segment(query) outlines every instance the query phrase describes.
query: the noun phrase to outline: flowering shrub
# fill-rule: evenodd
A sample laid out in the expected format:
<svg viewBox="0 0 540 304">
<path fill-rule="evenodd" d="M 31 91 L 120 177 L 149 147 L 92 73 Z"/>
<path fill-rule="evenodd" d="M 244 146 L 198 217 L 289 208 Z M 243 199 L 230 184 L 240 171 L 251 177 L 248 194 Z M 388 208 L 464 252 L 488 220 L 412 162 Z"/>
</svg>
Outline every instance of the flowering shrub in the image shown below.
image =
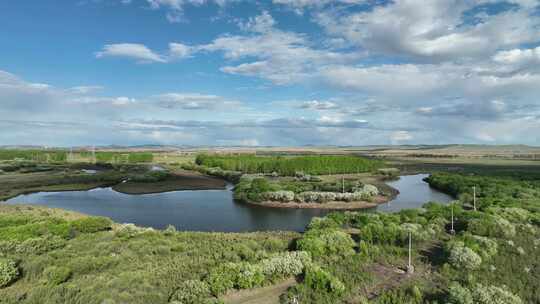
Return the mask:
<svg viewBox="0 0 540 304">
<path fill-rule="evenodd" d="M 182 283 L 173 295 L 171 299 L 171 303 L 184 304 L 194 304 L 205 303 L 205 298 L 210 297 L 210 290 L 208 286 L 205 282 L 197 280 L 189 280 Z"/>
<path fill-rule="evenodd" d="M 267 280 L 272 281 L 283 278 L 302 273 L 304 266 L 311 261 L 310 255 L 307 252 L 298 251 L 294 252 L 287 252 L 283 254 L 280 254 L 268 259 L 263 260 L 260 264 L 263 273 Z"/>
<path fill-rule="evenodd" d="M 463 242 L 459 241 L 450 244 L 450 252 L 449 261 L 451 265 L 457 268 L 464 268 L 468 270 L 473 270 L 479 267 L 482 262 L 481 257 L 471 249 L 465 246 Z"/>
<path fill-rule="evenodd" d="M 18 278 L 20 274 L 16 264 L 15 262 L 11 260 L 1 259 L 0 262 L 0 288 L 6 286 L 14 281 Z"/>
<path fill-rule="evenodd" d="M 274 201 L 285 202 L 289 202 L 294 201 L 295 197 L 295 195 L 293 191 L 274 191 L 272 192 L 266 192 L 262 195 L 264 200 Z"/>
<path fill-rule="evenodd" d="M 462 286 L 458 283 L 454 282 L 452 282 L 449 287 L 448 293 L 448 304 L 474 304 L 472 294 L 469 289 Z"/>
<path fill-rule="evenodd" d="M 494 286 L 485 286 L 478 284 L 473 290 L 473 296 L 475 303 L 482 304 L 521 304 L 522 302 L 520 298 L 509 291 L 505 288 Z"/>
<path fill-rule="evenodd" d="M 516 233 L 516 227 L 507 220 L 499 216 L 486 216 L 481 219 L 476 219 L 469 222 L 468 229 L 472 233 L 478 235 L 490 237 L 509 238 L 513 237 Z"/>
<path fill-rule="evenodd" d="M 450 284 L 448 298 L 448 303 L 453 304 L 521 304 L 522 302 L 520 298 L 509 291 L 505 287 L 489 286 L 478 284 L 473 288 L 469 289 L 460 285 L 459 283 L 454 282 Z"/>
<path fill-rule="evenodd" d="M 298 202 L 303 203 L 326 203 L 330 201 L 335 201 L 336 197 L 336 193 L 332 192 L 323 192 L 308 191 L 297 194 L 295 198 Z"/>
</svg>

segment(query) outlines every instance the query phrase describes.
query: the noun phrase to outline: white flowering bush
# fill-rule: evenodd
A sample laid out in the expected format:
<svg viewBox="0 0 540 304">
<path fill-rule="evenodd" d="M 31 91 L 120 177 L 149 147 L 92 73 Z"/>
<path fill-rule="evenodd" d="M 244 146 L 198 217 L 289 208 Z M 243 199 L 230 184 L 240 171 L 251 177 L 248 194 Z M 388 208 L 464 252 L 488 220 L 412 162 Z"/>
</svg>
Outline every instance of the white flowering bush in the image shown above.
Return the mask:
<svg viewBox="0 0 540 304">
<path fill-rule="evenodd" d="M 479 267 L 482 262 L 482 258 L 475 252 L 471 249 L 465 246 L 463 242 L 457 241 L 449 245 L 450 249 L 449 261 L 451 265 L 459 269 L 463 268 L 469 270 L 473 270 Z"/>
<path fill-rule="evenodd" d="M 364 185 L 362 190 L 361 192 L 370 196 L 375 196 L 379 194 L 379 191 L 377 187 L 373 185 L 367 184 L 365 185 Z"/>
<path fill-rule="evenodd" d="M 497 242 L 489 238 L 480 236 L 472 235 L 472 240 L 478 244 L 479 246 L 479 252 L 482 257 L 482 258 L 487 259 L 497 254 L 498 250 L 498 247 Z"/>
<path fill-rule="evenodd" d="M 295 200 L 295 195 L 293 191 L 275 191 L 271 192 L 266 192 L 262 194 L 264 200 L 271 201 L 287 202 L 291 202 Z"/>
<path fill-rule="evenodd" d="M 311 259 L 310 255 L 306 252 L 300 251 L 296 251 L 294 252 L 288 252 L 280 254 L 268 259 L 262 260 L 259 265 L 260 265 L 262 272 L 267 280 L 272 281 L 291 276 L 300 274 L 303 270 L 305 265 L 309 263 Z"/>
<path fill-rule="evenodd" d="M 18 278 L 20 274 L 16 264 L 14 261 L 7 259 L 0 259 L 0 288 L 7 286 Z"/>
<path fill-rule="evenodd" d="M 520 298 L 516 295 L 515 295 L 504 287 L 490 286 L 486 286 L 478 284 L 473 288 L 470 289 L 462 286 L 458 283 L 454 282 L 450 284 L 448 292 L 448 303 L 453 304 L 521 304 L 522 302 Z"/>
<path fill-rule="evenodd" d="M 298 193 L 300 194 L 296 195 L 296 200 L 301 203 L 326 203 L 330 201 L 335 201 L 336 199 L 336 193 L 332 192 L 323 192 L 309 191 L 305 191 L 307 192 Z"/>
<path fill-rule="evenodd" d="M 484 286 L 478 283 L 476 287 L 472 290 L 473 296 L 475 303 L 482 304 L 521 304 L 522 302 L 519 296 L 515 295 L 504 287 L 490 286 Z"/>
<path fill-rule="evenodd" d="M 476 219 L 469 222 L 468 227 L 468 231 L 474 234 L 482 236 L 504 238 L 510 238 L 516 235 L 516 227 L 511 223 L 507 220 L 499 216 L 487 216 L 481 219 Z"/>
<path fill-rule="evenodd" d="M 473 299 L 473 297 L 471 291 L 467 288 L 462 286 L 458 283 L 456 282 L 452 282 L 449 287 L 448 294 L 448 304 L 474 304 Z"/>
</svg>

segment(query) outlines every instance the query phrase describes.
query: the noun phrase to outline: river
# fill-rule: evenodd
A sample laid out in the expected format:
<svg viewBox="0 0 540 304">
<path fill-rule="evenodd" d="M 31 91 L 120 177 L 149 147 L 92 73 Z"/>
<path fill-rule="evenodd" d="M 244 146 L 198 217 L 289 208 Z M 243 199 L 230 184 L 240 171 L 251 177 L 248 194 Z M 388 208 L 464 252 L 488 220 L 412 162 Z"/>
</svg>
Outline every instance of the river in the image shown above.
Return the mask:
<svg viewBox="0 0 540 304">
<path fill-rule="evenodd" d="M 7 201 L 10 204 L 31 204 L 70 210 L 92 215 L 107 216 L 119 223 L 132 223 L 141 226 L 163 229 L 170 224 L 175 226 L 178 230 L 201 231 L 232 232 L 264 231 L 271 230 L 284 230 L 303 231 L 305 227 L 313 217 L 326 215 L 330 210 L 306 209 L 269 208 L 234 202 L 230 189 L 217 190 L 174 191 L 154 194 L 132 195 L 117 192 L 110 188 L 98 188 L 87 191 L 45 192 L 41 192 L 18 196 Z M 377 211 L 386 212 L 394 212 L 406 208 L 417 208 L 429 201 L 435 201 L 446 203 L 450 201 L 450 197 L 429 187 L 422 179 L 428 175 L 424 174 L 404 176 L 388 184 L 401 192 L 393 201 L 376 207 Z"/>
</svg>

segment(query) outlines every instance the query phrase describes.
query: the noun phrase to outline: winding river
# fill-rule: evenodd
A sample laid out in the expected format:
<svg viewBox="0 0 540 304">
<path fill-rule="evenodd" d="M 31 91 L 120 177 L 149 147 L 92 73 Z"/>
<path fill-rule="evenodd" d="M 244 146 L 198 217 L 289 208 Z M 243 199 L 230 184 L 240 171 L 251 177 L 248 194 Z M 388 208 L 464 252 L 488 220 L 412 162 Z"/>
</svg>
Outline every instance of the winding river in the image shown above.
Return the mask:
<svg viewBox="0 0 540 304">
<path fill-rule="evenodd" d="M 41 192 L 18 196 L 7 201 L 10 204 L 26 204 L 43 205 L 49 207 L 66 209 L 92 215 L 107 216 L 119 223 L 133 223 L 137 225 L 162 229 L 170 224 L 175 226 L 178 230 L 201 231 L 232 232 L 263 231 L 270 230 L 286 230 L 303 231 L 305 227 L 312 217 L 326 215 L 329 210 L 307 209 L 290 209 L 268 208 L 240 203 L 234 201 L 230 189 L 218 190 L 175 191 L 154 194 L 132 195 L 117 192 L 110 188 L 97 188 L 86 191 L 48 192 Z M 435 190 L 422 180 L 427 174 L 403 176 L 398 180 L 388 183 L 393 187 L 399 190 L 400 194 L 391 202 L 379 206 L 375 209 L 384 212 L 394 212 L 406 208 L 417 208 L 429 201 L 449 202 L 452 198 Z"/>
</svg>

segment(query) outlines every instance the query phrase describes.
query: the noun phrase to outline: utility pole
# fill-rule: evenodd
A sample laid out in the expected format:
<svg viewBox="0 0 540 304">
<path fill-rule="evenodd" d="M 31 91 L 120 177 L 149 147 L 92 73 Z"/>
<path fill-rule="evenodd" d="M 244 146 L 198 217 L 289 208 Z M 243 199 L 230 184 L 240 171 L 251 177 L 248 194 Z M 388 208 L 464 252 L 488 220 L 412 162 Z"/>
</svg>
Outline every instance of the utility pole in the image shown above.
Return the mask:
<svg viewBox="0 0 540 304">
<path fill-rule="evenodd" d="M 342 193 L 345 193 L 345 191 L 344 178 L 342 175 Z"/>
<path fill-rule="evenodd" d="M 93 163 L 96 163 L 95 147 L 96 146 L 92 146 L 92 155 Z"/>
<path fill-rule="evenodd" d="M 408 260 L 407 273 L 411 274 L 414 272 L 414 268 L 412 265 L 412 233 L 410 230 L 408 233 Z"/>
<path fill-rule="evenodd" d="M 454 216 L 453 207 L 453 203 L 451 203 L 451 228 L 450 232 L 452 235 L 455 234 L 454 225 Z"/>
<path fill-rule="evenodd" d="M 476 208 L 476 186 L 473 186 L 473 205 L 474 211 L 478 210 Z"/>
</svg>

